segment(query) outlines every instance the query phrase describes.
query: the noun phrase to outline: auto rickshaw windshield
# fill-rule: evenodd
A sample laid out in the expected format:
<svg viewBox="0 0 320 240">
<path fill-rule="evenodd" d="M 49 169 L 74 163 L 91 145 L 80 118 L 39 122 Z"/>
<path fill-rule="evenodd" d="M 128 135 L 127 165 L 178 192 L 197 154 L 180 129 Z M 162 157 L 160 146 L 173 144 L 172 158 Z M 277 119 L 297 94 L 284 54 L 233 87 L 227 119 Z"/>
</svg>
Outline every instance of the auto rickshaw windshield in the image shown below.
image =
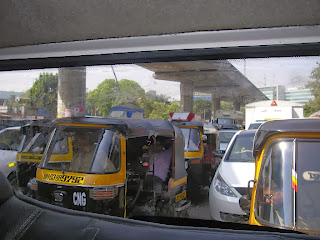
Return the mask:
<svg viewBox="0 0 320 240">
<path fill-rule="evenodd" d="M 43 165 L 44 168 L 66 171 L 90 173 L 113 173 L 119 171 L 120 165 L 120 135 L 115 132 L 114 131 L 102 128 L 85 128 L 63 127 L 58 127 L 53 136 L 49 147 L 47 156 L 45 158 Z"/>
<path fill-rule="evenodd" d="M 28 140 L 28 136 L 26 136 L 26 140 L 23 145 L 22 148 L 21 152 L 24 153 L 32 153 L 43 154 L 43 153 L 45 149 L 47 140 L 45 135 L 42 133 L 36 133 L 31 139 L 30 135 Z"/>
<path fill-rule="evenodd" d="M 185 146 L 184 151 L 200 151 L 200 133 L 197 129 L 189 128 L 181 128 L 181 130 L 184 136 L 185 140 Z"/>
</svg>

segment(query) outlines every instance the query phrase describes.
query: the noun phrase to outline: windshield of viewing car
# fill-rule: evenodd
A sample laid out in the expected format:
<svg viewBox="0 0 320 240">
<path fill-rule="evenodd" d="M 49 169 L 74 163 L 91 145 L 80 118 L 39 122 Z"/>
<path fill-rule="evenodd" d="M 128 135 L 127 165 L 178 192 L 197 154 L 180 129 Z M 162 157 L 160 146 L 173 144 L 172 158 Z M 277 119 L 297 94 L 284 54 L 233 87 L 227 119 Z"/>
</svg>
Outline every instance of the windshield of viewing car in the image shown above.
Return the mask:
<svg viewBox="0 0 320 240">
<path fill-rule="evenodd" d="M 230 152 L 229 150 L 228 155 L 225 160 L 225 161 L 232 162 L 252 162 L 255 160 L 252 154 L 254 135 L 254 133 L 250 134 L 238 134 L 230 147 Z"/>
<path fill-rule="evenodd" d="M 86 128 L 60 127 L 54 132 L 53 139 L 50 143 L 49 152 L 44 162 L 44 168 L 55 169 L 55 170 L 92 173 L 109 173 L 118 171 L 120 167 L 120 137 L 112 131 L 99 128 Z"/>
<path fill-rule="evenodd" d="M 200 134 L 199 130 L 192 128 L 182 128 L 181 130 L 184 136 L 185 140 L 185 146 L 184 150 L 187 151 L 200 151 L 201 144 L 200 143 Z"/>
<path fill-rule="evenodd" d="M 319 92 L 317 85 L 309 84 L 320 79 L 316 69 L 320 69 L 320 57 L 271 57 L 267 58 L 151 62 L 131 64 L 102 65 L 0 72 L 0 90 L 15 94 L 17 98 L 7 98 L 2 110 L 6 116 L 11 115 L 10 125 L 25 125 L 32 121 L 47 119 L 54 125 L 58 118 L 88 116 L 92 118 L 108 118 L 111 108 L 119 106 L 119 109 L 138 109 L 138 114 L 130 114 L 123 112 L 111 116 L 117 118 L 137 118 L 170 120 L 170 112 L 195 112 L 193 121 L 216 127 L 219 135 L 217 147 L 213 144 L 200 158 L 202 133 L 196 128 L 179 127 L 183 134 L 179 140 L 170 142 L 172 156 L 164 168 L 160 162 L 157 166 L 163 167 L 154 177 L 146 176 L 149 169 L 149 152 L 151 139 L 167 132 L 159 126 L 159 132 L 147 129 L 150 135 L 139 135 L 139 130 L 133 130 L 137 137 L 127 137 L 104 127 L 59 125 L 49 136 L 46 148 L 43 134 L 38 133 L 25 144 L 23 152 L 44 154 L 40 165 L 41 172 L 57 172 L 61 175 L 77 176 L 87 172 L 89 176 L 108 175 L 110 183 L 93 181 L 88 185 L 75 184 L 71 186 L 64 182 L 72 191 L 70 199 L 64 198 L 64 202 L 56 202 L 53 198 L 55 189 L 51 189 L 52 183 L 41 186 L 38 191 L 28 195 L 40 201 L 39 192 L 41 190 L 48 194 L 46 202 L 68 208 L 78 207 L 75 210 L 109 214 L 123 217 L 124 208 L 119 207 L 119 198 L 127 202 L 127 218 L 147 213 L 154 216 L 185 217 L 195 219 L 215 220 L 228 219 L 236 222 L 243 217 L 237 202 L 233 208 L 227 200 L 211 201 L 209 197 L 212 182 L 222 157 L 222 152 L 218 146 L 226 146 L 238 130 L 220 130 L 214 114 L 219 110 L 236 110 L 244 113 L 240 122 L 247 125 L 262 119 L 273 118 L 272 114 L 278 114 L 274 118 L 308 117 L 319 110 L 314 92 Z M 102 206 L 103 200 L 89 204 L 89 192 L 86 192 L 88 206 L 74 206 L 72 198 L 76 188 L 83 189 L 89 186 L 92 182 L 100 185 L 98 187 L 118 184 L 124 188 L 95 190 L 96 197 L 117 196 L 111 205 Z M 244 135 L 240 134 L 230 147 L 229 155 L 224 156 L 225 161 L 253 163 L 252 148 L 254 134 Z M 306 184 L 306 189 L 299 189 L 308 196 L 303 203 L 298 197 L 297 204 L 305 204 L 296 213 L 311 221 L 318 215 L 317 211 L 310 212 L 306 206 L 319 198 L 316 191 L 310 194 L 311 184 L 313 189 L 317 189 L 319 181 L 305 181 L 298 171 L 298 185 Z M 316 147 L 311 149 L 302 147 L 298 149 L 300 155 L 297 161 L 297 168 L 304 160 L 307 164 L 302 172 L 310 172 L 312 176 L 317 176 L 318 166 Z M 177 214 L 174 210 L 178 200 L 190 205 L 187 211 Z M 281 159 L 289 152 L 275 145 L 272 154 Z M 45 181 L 36 177 L 36 165 L 33 171 L 24 171 L 29 179 L 35 178 L 38 184 Z M 274 99 L 277 104 L 272 110 L 277 109 L 270 115 L 262 106 L 269 106 Z M 257 103 L 256 111 L 250 113 L 245 105 Z M 289 103 L 294 106 L 292 111 L 285 111 L 281 106 Z M 230 169 L 224 179 L 232 179 L 235 169 Z M 158 206 L 151 205 L 157 202 L 153 196 L 164 197 Z M 165 146 L 158 151 L 165 156 L 169 147 Z M 228 190 L 230 182 L 221 182 L 221 187 Z M 124 176 L 121 183 L 113 176 L 118 174 Z M 186 151 L 189 151 L 190 159 L 182 159 Z M 248 190 L 236 188 L 241 194 L 246 194 Z M 87 142 L 80 147 L 79 139 Z M 126 156 L 126 166 L 120 157 Z M 233 119 L 226 118 L 227 123 L 232 123 Z M 176 156 L 181 156 L 182 161 L 177 161 Z M 16 187 L 18 191 L 28 186 Z M 265 168 L 266 173 L 274 168 Z M 118 210 L 110 214 L 110 209 Z M 0 140 L 5 139 L 0 134 Z"/>
</svg>

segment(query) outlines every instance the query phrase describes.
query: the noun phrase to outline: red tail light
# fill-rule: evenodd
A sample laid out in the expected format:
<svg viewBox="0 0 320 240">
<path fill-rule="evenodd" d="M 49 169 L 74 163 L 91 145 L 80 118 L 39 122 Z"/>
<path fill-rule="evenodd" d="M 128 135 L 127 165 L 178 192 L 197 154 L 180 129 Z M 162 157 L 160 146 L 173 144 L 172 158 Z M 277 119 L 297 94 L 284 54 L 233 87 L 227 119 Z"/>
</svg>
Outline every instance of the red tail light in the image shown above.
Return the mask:
<svg viewBox="0 0 320 240">
<path fill-rule="evenodd" d="M 105 188 L 97 188 L 91 189 L 89 193 L 89 197 L 95 200 L 113 199 L 117 194 L 117 187 L 107 187 Z"/>
</svg>

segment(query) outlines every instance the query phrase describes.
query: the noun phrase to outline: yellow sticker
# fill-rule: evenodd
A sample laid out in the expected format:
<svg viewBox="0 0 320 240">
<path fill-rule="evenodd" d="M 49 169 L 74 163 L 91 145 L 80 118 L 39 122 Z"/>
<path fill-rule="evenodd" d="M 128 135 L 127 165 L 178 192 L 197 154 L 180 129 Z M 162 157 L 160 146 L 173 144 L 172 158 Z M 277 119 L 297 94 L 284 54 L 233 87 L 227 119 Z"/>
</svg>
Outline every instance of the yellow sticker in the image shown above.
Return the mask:
<svg viewBox="0 0 320 240">
<path fill-rule="evenodd" d="M 185 198 L 186 198 L 186 191 L 184 191 L 179 194 L 175 196 L 175 202 L 178 202 Z"/>
<path fill-rule="evenodd" d="M 48 181 L 64 183 L 79 184 L 83 184 L 84 182 L 85 177 L 79 176 L 66 175 L 60 174 L 48 173 L 44 173 L 43 178 L 43 180 Z"/>
</svg>

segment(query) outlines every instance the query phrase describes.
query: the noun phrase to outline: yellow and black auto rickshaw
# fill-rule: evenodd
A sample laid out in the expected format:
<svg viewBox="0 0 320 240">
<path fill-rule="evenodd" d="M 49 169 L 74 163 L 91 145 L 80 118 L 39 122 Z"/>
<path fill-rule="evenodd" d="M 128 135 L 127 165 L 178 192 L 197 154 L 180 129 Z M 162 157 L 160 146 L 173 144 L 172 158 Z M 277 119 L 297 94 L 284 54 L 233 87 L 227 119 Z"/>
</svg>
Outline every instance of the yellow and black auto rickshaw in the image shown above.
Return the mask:
<svg viewBox="0 0 320 240">
<path fill-rule="evenodd" d="M 38 199 L 50 203 L 68 208 L 125 217 L 132 217 L 140 215 L 155 215 L 176 216 L 187 212 L 190 202 L 186 199 L 187 177 L 183 153 L 184 143 L 184 138 L 180 129 L 174 126 L 170 122 L 162 120 L 132 119 L 115 119 L 85 117 L 81 118 L 65 118 L 56 120 L 46 151 L 37 170 L 36 180 L 34 188 Z M 67 144 L 63 143 L 64 139 L 72 139 L 72 148 Z M 164 158 L 159 162 L 156 158 L 156 152 Z M 165 169 L 158 165 L 166 165 Z M 155 148 L 161 149 L 154 152 Z M 160 172 L 162 178 L 158 177 Z"/>
<path fill-rule="evenodd" d="M 207 186 L 210 184 L 210 180 L 209 176 L 206 171 L 204 159 L 204 149 L 203 136 L 204 134 L 203 123 L 196 121 L 194 113 L 186 112 L 176 112 L 170 114 L 171 118 L 171 123 L 181 129 L 185 139 L 184 154 L 185 162 L 188 175 L 188 190 L 189 198 L 195 200 L 199 195 L 201 187 Z"/>
<path fill-rule="evenodd" d="M 208 185 L 210 184 L 218 164 L 217 163 L 217 158 L 214 153 L 219 147 L 219 136 L 218 131 L 213 125 L 205 124 L 204 127 L 203 143 L 204 147 L 204 155 L 203 166 L 205 170 L 205 174 L 208 176 L 205 178 L 209 180 Z"/>
<path fill-rule="evenodd" d="M 47 143 L 50 131 L 50 120 L 40 120 L 38 121 L 34 121 L 28 124 L 21 127 L 20 132 L 22 136 L 22 142 L 16 158 L 17 164 L 17 173 L 18 187 L 22 192 L 26 193 L 27 187 L 28 182 L 36 176 L 36 171 L 37 167 L 40 162 Z"/>
<path fill-rule="evenodd" d="M 319 159 L 320 147 L 320 119 L 292 119 L 288 120 L 279 120 L 266 122 L 257 130 L 254 142 L 253 154 L 256 160 L 256 167 L 253 192 L 249 194 L 249 198 L 240 198 L 240 204 L 241 208 L 248 212 L 250 205 L 250 213 L 249 224 L 272 227 L 297 231 L 313 235 L 320 235 L 320 163 Z"/>
</svg>

